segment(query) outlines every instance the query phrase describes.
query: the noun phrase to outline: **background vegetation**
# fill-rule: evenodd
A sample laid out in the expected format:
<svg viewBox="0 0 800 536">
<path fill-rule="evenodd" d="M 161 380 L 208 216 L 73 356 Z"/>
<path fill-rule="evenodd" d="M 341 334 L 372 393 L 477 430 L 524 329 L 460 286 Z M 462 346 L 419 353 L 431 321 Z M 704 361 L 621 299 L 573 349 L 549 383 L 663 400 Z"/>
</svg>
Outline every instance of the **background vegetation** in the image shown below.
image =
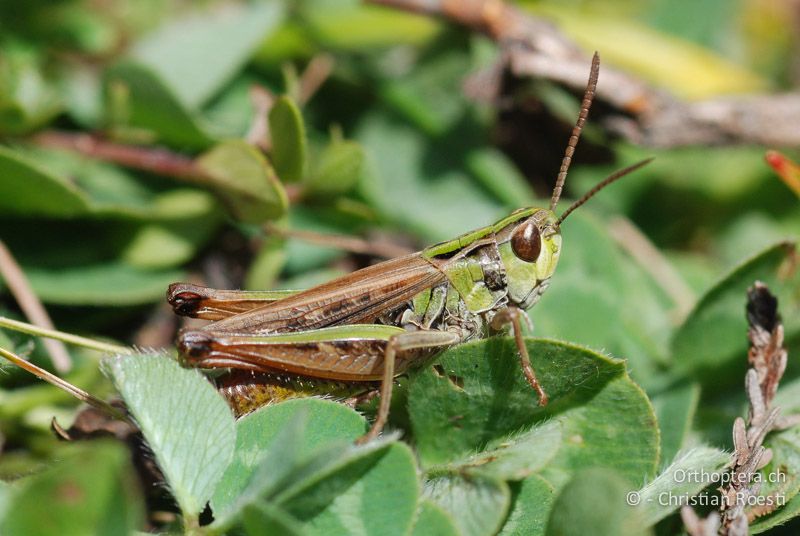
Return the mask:
<svg viewBox="0 0 800 536">
<path fill-rule="evenodd" d="M 655 163 L 608 189 L 564 223 L 564 253 L 550 289 L 531 313 L 535 328 L 528 347 L 553 403 L 541 410 L 518 369 L 510 340 L 498 339 L 459 346 L 439 358 L 444 375 L 429 367 L 400 382 L 387 437 L 363 448 L 350 445 L 365 429 L 365 418 L 344 406 L 318 399 L 285 401 L 235 422 L 221 399 L 199 373 L 181 369 L 168 357 L 178 323 L 163 301 L 167 284 L 188 279 L 219 288 L 305 288 L 403 250 L 420 248 L 493 221 L 518 207 L 546 203 L 579 102 L 574 93 L 544 78 L 507 78 L 496 100 L 480 99 L 468 89 L 500 59 L 496 44 L 487 37 L 446 21 L 348 2 L 208 2 L 63 0 L 0 4 L 0 236 L 59 329 L 137 347 L 137 354 L 103 360 L 100 352 L 72 346 L 59 374 L 101 398 L 122 395 L 151 452 L 141 456 L 141 435 L 85 411 L 66 435 L 118 438 L 65 442 L 52 433 L 51 418 L 67 428 L 81 409 L 69 396 L 9 366 L 0 373 L 0 531 L 4 534 L 106 534 L 145 530 L 309 534 L 598 534 L 681 533 L 677 509 L 650 501 L 631 509 L 624 500 L 630 490 L 699 494 L 705 484 L 675 482 L 675 468 L 716 472 L 728 461 L 733 420 L 747 412 L 745 291 L 757 279 L 767 282 L 780 299 L 790 362 L 777 401 L 785 414 L 800 411 L 800 292 L 792 245 L 800 227 L 797 195 L 766 164 L 764 146 L 722 144 L 659 149 L 627 142 L 603 127 L 604 102 L 593 111 L 566 187 L 574 199 L 613 170 L 654 154 Z M 604 63 L 688 101 L 739 93 L 785 91 L 797 86 L 799 23 L 796 3 L 761 0 L 686 2 L 655 0 L 569 2 L 545 0 L 521 4 L 526 12 L 551 20 L 586 51 L 599 50 Z M 800 509 L 800 431 L 790 429 L 767 437 L 774 459 L 766 469 L 787 475 L 777 489 L 789 502 L 783 509 L 755 520 L 750 530 L 795 533 Z M 52 370 L 53 361 L 39 339 L 0 329 L 0 345 Z M 24 319 L 15 300 L 0 281 L 0 315 Z M 346 247 L 332 247 L 325 234 L 347 235 Z"/>
</svg>

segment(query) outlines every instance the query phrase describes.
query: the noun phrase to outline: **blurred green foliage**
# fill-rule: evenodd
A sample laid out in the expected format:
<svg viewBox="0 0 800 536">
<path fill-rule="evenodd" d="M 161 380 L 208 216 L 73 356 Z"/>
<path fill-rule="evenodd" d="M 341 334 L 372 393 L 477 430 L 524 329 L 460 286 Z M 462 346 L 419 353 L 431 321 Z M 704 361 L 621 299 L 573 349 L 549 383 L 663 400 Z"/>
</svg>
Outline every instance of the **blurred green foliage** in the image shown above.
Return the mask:
<svg viewBox="0 0 800 536">
<path fill-rule="evenodd" d="M 563 225 L 563 256 L 549 291 L 531 312 L 536 327 L 528 348 L 553 404 L 538 409 L 505 338 L 456 347 L 438 358 L 441 369 L 426 368 L 402 382 L 393 402 L 392 427 L 403 432 L 366 446 L 352 447 L 367 421 L 349 408 L 318 399 L 284 401 L 235 422 L 199 372 L 182 370 L 165 354 L 107 360 L 102 377 L 97 353 L 75 350 L 68 380 L 100 396 L 120 393 L 136 419 L 169 490 L 158 497 L 136 484 L 127 449 L 109 441 L 63 445 L 52 436 L 50 419 L 71 423 L 79 408 L 64 394 L 5 367 L 0 378 L 0 533 L 9 534 L 86 534 L 146 530 L 306 534 L 632 534 L 680 534 L 676 508 L 625 506 L 627 491 L 699 493 L 703 486 L 687 487 L 670 479 L 675 467 L 718 471 L 725 462 L 733 420 L 747 408 L 743 385 L 746 357 L 745 289 L 759 278 L 780 297 L 790 363 L 780 396 L 783 412 L 800 411 L 800 283 L 792 265 L 800 220 L 797 198 L 763 162 L 765 147 L 648 149 L 607 137 L 591 120 L 565 188 L 574 198 L 613 170 L 655 153 L 656 162 L 598 195 Z M 421 247 L 491 222 L 520 206 L 546 202 L 579 101 L 563 89 L 543 81 L 521 81 L 500 110 L 464 97 L 463 81 L 499 58 L 489 39 L 432 19 L 346 1 L 179 1 L 0 0 L 0 234 L 61 329 L 148 346 L 154 325 L 174 330 L 162 303 L 167 284 L 189 277 L 229 288 L 302 288 L 366 264 L 371 258 L 292 238 L 291 229 L 351 235 Z M 763 0 L 684 2 L 666 0 L 540 1 L 523 3 L 524 10 L 551 19 L 586 50 L 598 49 L 605 61 L 687 99 L 789 88 L 797 36 L 786 3 Z M 769 530 L 800 513 L 800 436 L 792 429 L 769 436 L 775 458 L 764 471 L 783 470 L 788 506 L 755 522 L 754 531 Z M 123 166 L 53 146 L 54 135 L 86 133 L 157 156 L 146 165 Z M 50 367 L 40 342 L 0 329 L 0 345 Z M 333 59 L 332 70 L 312 96 L 308 87 L 323 54 Z M 0 315 L 20 315 L 0 280 Z M 631 228 L 654 243 L 658 255 L 641 254 Z M 521 110 L 531 106 L 548 111 L 532 122 Z M 675 274 L 680 285 L 659 276 L 653 265 Z M 163 166 L 177 156 L 182 172 Z"/>
</svg>

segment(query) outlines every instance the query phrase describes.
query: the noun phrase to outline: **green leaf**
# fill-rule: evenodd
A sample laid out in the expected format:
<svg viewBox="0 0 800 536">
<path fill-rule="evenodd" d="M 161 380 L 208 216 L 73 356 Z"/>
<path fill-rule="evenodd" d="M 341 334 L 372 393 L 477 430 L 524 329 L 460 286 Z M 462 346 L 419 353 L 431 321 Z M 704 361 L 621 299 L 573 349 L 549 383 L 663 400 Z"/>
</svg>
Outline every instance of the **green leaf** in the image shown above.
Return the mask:
<svg viewBox="0 0 800 536">
<path fill-rule="evenodd" d="M 700 398 L 700 387 L 694 383 L 688 383 L 684 385 L 679 385 L 667 391 L 660 393 L 651 399 L 660 425 L 661 445 L 661 460 L 671 460 L 683 447 L 691 428 Z"/>
<path fill-rule="evenodd" d="M 308 243 L 302 240 L 289 238 L 285 240 L 286 265 L 285 272 L 289 275 L 308 275 L 311 270 L 328 267 L 337 259 L 343 256 L 342 250 L 335 247 Z M 310 206 L 294 205 L 289 213 L 288 218 L 288 227 L 323 234 L 352 234 L 356 232 L 352 226 L 337 224 L 334 214 L 325 218 L 320 218 L 321 206 Z M 304 287 L 295 288 L 305 288 L 310 285 L 304 284 Z"/>
<path fill-rule="evenodd" d="M 94 67 L 87 65 L 82 66 L 76 65 L 68 72 L 64 73 L 60 84 L 66 110 L 65 111 L 79 126 L 87 130 L 98 128 L 102 123 L 103 106 L 102 89 L 102 82 L 97 76 Z"/>
<path fill-rule="evenodd" d="M 17 147 L 11 156 L 35 168 L 44 170 L 50 179 L 64 183 L 75 188 L 85 202 L 85 211 L 99 218 L 112 218 L 122 220 L 141 220 L 149 225 L 154 219 L 162 223 L 193 219 L 195 226 L 203 220 L 216 222 L 212 215 L 217 209 L 213 197 L 208 193 L 192 188 L 178 188 L 165 191 L 147 187 L 139 178 L 117 166 L 108 163 L 90 159 L 69 151 L 29 147 Z M 28 184 L 16 185 L 15 196 L 24 196 L 24 189 Z M 46 214 L 53 217 L 57 214 Z"/>
<path fill-rule="evenodd" d="M 668 314 L 668 302 L 649 276 L 628 255 L 624 254 L 609 232 L 607 223 L 587 210 L 574 213 L 561 227 L 563 242 L 559 264 L 549 289 L 529 312 L 535 325 L 535 335 L 564 340 L 604 350 L 612 355 L 627 358 L 629 370 L 635 381 L 648 388 L 661 379 L 661 366 L 668 360 L 667 349 L 672 322 Z"/>
<path fill-rule="evenodd" d="M 118 215 L 131 216 L 143 213 L 152 217 L 152 205 L 157 194 L 146 187 L 131 174 L 114 165 L 84 157 L 72 151 L 35 148 L 18 149 L 19 153 L 42 166 L 53 174 L 71 182 L 85 193 L 91 211 L 106 216 L 114 216 Z"/>
<path fill-rule="evenodd" d="M 719 479 L 724 467 L 730 460 L 730 454 L 716 448 L 705 446 L 698 446 L 678 454 L 669 466 L 665 469 L 654 479 L 637 492 L 644 518 L 648 526 L 653 525 L 677 510 L 680 504 L 687 504 L 688 500 Z M 709 493 L 716 493 L 715 489 Z"/>
<path fill-rule="evenodd" d="M 212 96 L 240 70 L 259 44 L 274 30 L 283 19 L 284 7 L 282 3 L 273 1 L 266 3 L 228 4 L 206 7 L 169 22 L 134 45 L 130 55 L 143 65 L 148 67 L 169 87 L 180 103 L 188 109 L 196 109 L 203 104 Z"/>
<path fill-rule="evenodd" d="M 236 445 L 233 459 L 219 482 L 211 502 L 215 516 L 219 518 L 228 516 L 232 505 L 247 486 L 252 474 L 267 456 L 278 456 L 277 448 L 290 447 L 295 460 L 304 460 L 312 457 L 315 453 L 333 446 L 352 442 L 366 431 L 365 419 L 344 405 L 318 399 L 297 399 L 265 407 L 238 420 L 236 424 Z M 292 423 L 302 418 L 304 424 L 302 438 L 285 436 L 282 431 L 288 429 Z M 291 463 L 284 459 L 276 462 L 285 466 Z M 294 443 L 286 446 L 280 443 Z"/>
<path fill-rule="evenodd" d="M 553 459 L 560 448 L 562 443 L 561 423 L 555 420 L 537 424 L 525 432 L 515 434 L 492 441 L 481 451 L 449 464 L 451 466 L 457 466 L 461 471 L 470 472 L 477 470 L 484 474 L 490 475 L 503 480 L 522 480 L 534 473 L 541 470 Z M 435 473 L 437 469 L 433 468 L 428 471 Z"/>
<path fill-rule="evenodd" d="M 384 535 L 403 535 L 408 533 L 413 523 L 419 494 L 419 486 L 413 454 L 409 448 L 401 443 L 392 443 L 374 466 L 373 466 L 349 487 L 338 493 L 322 511 L 310 518 L 300 514 L 301 519 L 307 519 L 306 530 L 308 534 L 326 535 L 347 533 L 358 525 L 362 534 L 379 536 Z M 296 499 L 288 501 L 287 508 L 291 511 L 299 512 L 297 505 L 307 501 L 307 497 L 298 495 Z M 332 479 L 342 480 L 346 478 L 340 472 L 319 483 L 320 487 L 336 486 Z"/>
<path fill-rule="evenodd" d="M 557 487 L 563 484 L 565 476 L 579 469 L 590 467 L 611 467 L 621 476 L 636 483 L 654 474 L 660 458 L 657 422 L 651 405 L 644 392 L 625 375 L 613 379 L 589 402 L 579 407 L 570 408 L 557 418 L 563 423 L 562 433 L 565 440 L 555 458 L 545 469 L 542 474 L 550 482 Z"/>
<path fill-rule="evenodd" d="M 746 363 L 747 347 L 747 325 L 745 317 L 746 291 L 757 279 L 766 283 L 779 298 L 782 316 L 786 319 L 786 331 L 788 337 L 798 329 L 797 313 L 800 309 L 800 301 L 792 292 L 799 287 L 796 278 L 783 282 L 778 274 L 794 249 L 793 243 L 781 242 L 765 249 L 760 253 L 742 263 L 719 281 L 700 299 L 693 310 L 672 337 L 671 349 L 675 365 L 679 370 L 692 375 L 705 384 L 714 384 L 718 389 L 735 382 L 740 385 Z M 740 366 L 729 366 L 737 362 Z"/>
<path fill-rule="evenodd" d="M 270 428 L 275 431 L 275 436 L 269 449 L 263 449 L 257 444 L 239 444 L 234 452 L 234 458 L 218 483 L 211 501 L 211 505 L 215 518 L 214 524 L 220 532 L 229 529 L 244 509 L 255 504 L 298 479 L 306 477 L 316 458 L 310 460 L 301 456 L 298 446 L 305 444 L 304 436 L 306 423 L 308 419 L 308 410 L 302 403 L 290 405 L 292 418 L 281 428 Z M 335 442 L 321 453 L 335 459 L 342 454 L 344 446 Z M 255 417 L 254 421 L 246 422 L 243 434 L 247 439 L 250 435 L 249 428 L 260 421 L 261 417 Z M 269 414 L 271 405 L 253 414 Z"/>
<path fill-rule="evenodd" d="M 410 536 L 460 536 L 454 521 L 450 515 L 434 503 L 429 500 L 422 500 L 419 505 L 416 521 Z"/>
<path fill-rule="evenodd" d="M 480 470 L 497 477 L 509 480 L 521 480 L 526 478 L 531 474 L 545 467 L 553 458 L 559 450 L 563 441 L 561 424 L 555 420 L 538 424 L 526 432 L 506 438 L 499 443 L 493 442 L 491 447 L 474 456 L 472 460 L 480 465 Z"/>
<path fill-rule="evenodd" d="M 304 124 L 300 109 L 289 96 L 282 96 L 275 101 L 269 113 L 269 127 L 272 144 L 272 148 L 270 154 L 271 160 L 280 179 L 285 182 L 297 182 L 303 177 L 306 161 L 307 144 Z"/>
<path fill-rule="evenodd" d="M 363 146 L 367 156 L 364 178 L 359 185 L 359 193 L 385 217 L 399 227 L 416 233 L 426 240 L 433 241 L 449 239 L 476 227 L 476 223 L 487 225 L 495 221 L 507 211 L 488 198 L 483 190 L 463 169 L 463 163 L 460 158 L 464 134 L 460 132 L 451 138 L 434 142 L 427 140 L 411 127 L 398 121 L 387 113 L 381 111 L 368 114 L 362 122 L 355 137 Z"/>
<path fill-rule="evenodd" d="M 546 535 L 551 536 L 565 536 L 590 534 L 600 536 L 639 536 L 652 533 L 647 530 L 640 510 L 627 504 L 626 497 L 629 487 L 625 480 L 609 469 L 588 469 L 578 473 L 562 489 L 555 499 L 547 525 Z"/>
<path fill-rule="evenodd" d="M 12 491 L 12 485 L 5 481 L 0 481 L 0 526 L 2 526 L 3 522 L 6 518 L 6 515 L 10 506 Z"/>
<path fill-rule="evenodd" d="M 265 408 L 240 420 L 237 426 L 251 443 L 258 442 L 262 447 L 269 446 L 277 437 L 277 432 L 294 420 L 301 411 L 308 412 L 304 432 L 303 446 L 297 446 L 300 456 L 309 456 L 329 446 L 344 441 L 349 443 L 354 441 L 366 432 L 366 420 L 355 411 L 341 404 L 326 400 L 312 398 L 291 400 Z"/>
<path fill-rule="evenodd" d="M 250 223 L 260 223 L 278 218 L 285 213 L 288 205 L 287 196 L 272 167 L 258 150 L 242 140 L 230 140 L 221 143 L 199 157 L 196 162 L 199 167 L 209 175 L 208 182 L 222 198 L 228 208 L 237 219 Z"/>
<path fill-rule="evenodd" d="M 211 238 L 213 232 L 217 230 L 219 218 L 209 217 L 168 224 L 152 225 L 144 225 L 135 234 L 125 248 L 122 258 L 123 261 L 135 267 L 152 270 L 169 268 L 189 261 L 195 254 L 199 246 Z"/>
<path fill-rule="evenodd" d="M 216 493 L 213 502 L 218 530 L 228 529 L 239 513 L 248 506 L 266 501 L 280 507 L 288 516 L 302 523 L 306 532 L 324 534 L 341 531 L 341 527 L 357 522 L 368 534 L 406 533 L 412 524 L 419 491 L 414 459 L 409 449 L 400 444 L 377 441 L 361 446 L 352 446 L 352 436 L 343 441 L 342 435 L 361 435 L 365 428 L 363 420 L 351 410 L 332 403 L 309 399 L 284 402 L 268 409 L 287 407 L 277 412 L 278 422 L 285 421 L 283 427 L 270 426 L 269 430 L 279 430 L 266 451 L 260 451 L 258 445 L 240 450 L 229 474 L 225 476 Z M 242 481 L 249 473 L 250 479 L 246 488 L 238 494 Z M 308 425 L 309 410 L 316 413 L 313 425 Z M 305 432 L 310 433 L 311 441 L 305 439 Z M 246 470 L 256 465 L 255 471 Z"/>
<path fill-rule="evenodd" d="M 213 136 L 202 123 L 195 112 L 187 108 L 172 92 L 158 74 L 148 67 L 131 60 L 124 60 L 107 69 L 105 76 L 105 85 L 112 107 L 111 114 L 116 116 L 119 123 L 114 127 L 132 127 L 143 130 L 151 135 L 156 141 L 177 147 L 195 150 L 203 150 L 213 143 Z"/>
<path fill-rule="evenodd" d="M 248 504 L 244 509 L 242 515 L 242 523 L 247 533 L 252 536 L 260 536 L 266 534 L 278 534 L 288 536 L 301 536 L 307 534 L 300 523 L 280 508 L 270 503 Z"/>
<path fill-rule="evenodd" d="M 170 283 L 183 279 L 183 272 L 179 270 L 167 270 L 153 271 L 141 270 L 123 263 L 107 263 L 54 269 L 50 270 L 37 267 L 26 267 L 26 274 L 36 295 L 47 303 L 71 305 L 92 305 L 123 306 L 149 303 L 162 300 L 165 290 Z"/>
<path fill-rule="evenodd" d="M 15 135 L 25 134 L 49 121 L 60 112 L 62 105 L 57 89 L 44 78 L 42 68 L 43 60 L 35 51 L 24 46 L 15 44 L 13 39 L 6 39 L 0 50 L 0 111 L 0 134 L 6 135 L 10 134 Z"/>
<path fill-rule="evenodd" d="M 211 194 L 194 188 L 177 188 L 160 193 L 150 202 L 152 213 L 149 220 L 156 219 L 165 223 L 170 223 L 174 222 L 181 223 L 206 219 L 217 220 L 218 206 Z"/>
<path fill-rule="evenodd" d="M 565 481 L 565 475 L 583 467 L 610 465 L 635 482 L 654 472 L 658 457 L 658 433 L 653 410 L 644 394 L 624 372 L 624 363 L 569 344 L 529 339 L 527 345 L 539 380 L 550 397 L 549 406 L 538 407 L 536 396 L 522 374 L 513 339 L 492 338 L 458 346 L 442 354 L 438 360 L 439 367 L 427 367 L 411 379 L 409 390 L 409 411 L 415 439 L 423 466 L 456 462 L 475 452 L 481 453 L 501 441 L 517 438 L 536 440 L 536 435 L 519 435 L 535 423 L 548 419 L 558 423 L 563 441 L 556 441 L 554 432 L 547 456 L 556 456 L 546 465 L 551 476 L 543 475 L 556 485 Z M 506 452 L 514 456 L 525 448 L 512 447 Z M 498 466 L 505 462 L 498 458 Z"/>
<path fill-rule="evenodd" d="M 324 196 L 337 195 L 351 190 L 359 180 L 362 170 L 364 159 L 364 151 L 360 144 L 352 141 L 334 141 L 327 145 L 320 156 L 313 172 L 304 179 L 305 188 L 311 195 Z"/>
<path fill-rule="evenodd" d="M 353 485 L 365 474 L 372 469 L 387 452 L 391 444 L 384 442 L 373 442 L 372 444 L 348 448 L 343 454 L 337 458 L 318 456 L 314 462 L 306 467 L 305 474 L 298 478 L 284 489 L 276 491 L 274 500 L 285 506 L 288 512 L 301 519 L 309 520 L 323 512 L 335 498 Z"/>
<path fill-rule="evenodd" d="M 440 48 L 416 64 L 412 71 L 400 76 L 387 76 L 381 92 L 384 99 L 423 131 L 432 136 L 439 136 L 454 128 L 467 110 L 467 103 L 462 91 L 463 75 L 471 69 L 470 59 L 463 47 L 451 47 L 447 49 Z"/>
<path fill-rule="evenodd" d="M 273 288 L 286 263 L 285 241 L 281 237 L 271 236 L 264 239 L 261 245 L 249 267 L 244 284 L 245 289 L 253 290 Z"/>
<path fill-rule="evenodd" d="M 263 79 L 252 75 L 247 71 L 241 73 L 204 107 L 203 116 L 208 124 L 212 125 L 217 136 L 223 139 L 236 138 L 246 138 L 255 118 L 256 112 L 252 95 L 253 87 L 263 85 Z"/>
<path fill-rule="evenodd" d="M 143 525 L 144 509 L 138 481 L 130 464 L 128 448 L 121 444 L 102 441 L 71 445 L 58 451 L 60 460 L 43 472 L 18 480 L 13 487 L 7 490 L 5 514 L 0 522 L 0 532 L 10 535 L 21 534 L 32 536 L 56 534 L 66 535 L 104 534 L 126 536 Z"/>
<path fill-rule="evenodd" d="M 64 217 L 80 215 L 88 210 L 87 198 L 75 185 L 60 175 L 51 173 L 9 148 L 0 147 L 0 174 L 3 178 L 0 182 L 0 208 L 5 214 L 30 215 L 40 215 L 50 217 Z"/>
<path fill-rule="evenodd" d="M 487 476 L 477 475 L 466 477 L 456 474 L 440 476 L 425 482 L 424 496 L 447 512 L 458 528 L 460 534 L 464 536 L 486 536 L 496 534 L 502 524 L 510 505 L 510 490 L 504 482 Z"/>
<path fill-rule="evenodd" d="M 184 515 L 190 518 L 198 516 L 205 506 L 233 456 L 236 434 L 233 415 L 225 402 L 203 375 L 196 370 L 183 369 L 174 360 L 162 355 L 132 355 L 112 358 L 104 362 L 105 368 L 141 430 L 166 480 Z"/>
<path fill-rule="evenodd" d="M 315 37 L 326 46 L 334 48 L 357 49 L 365 48 L 371 50 L 377 47 L 388 47 L 400 44 L 419 44 L 428 40 L 438 32 L 438 25 L 427 17 L 422 17 L 397 11 L 384 9 L 379 6 L 369 6 L 353 0 L 341 1 L 319 0 L 302 5 L 302 21 L 312 27 Z"/>
<path fill-rule="evenodd" d="M 494 148 L 482 148 L 471 151 L 467 156 L 466 165 L 482 186 L 488 190 L 497 200 L 511 207 L 517 207 L 530 204 L 533 197 L 532 190 L 521 173 L 504 153 Z"/>
<path fill-rule="evenodd" d="M 784 524 L 800 515 L 800 495 L 796 495 L 773 514 L 759 518 L 752 522 L 749 527 L 750 534 L 761 534 L 773 528 Z"/>
<path fill-rule="evenodd" d="M 525 536 L 544 535 L 547 521 L 554 497 L 554 490 L 552 485 L 543 478 L 537 475 L 532 475 L 511 489 L 514 493 L 511 511 L 501 531 L 499 536 L 510 536 L 514 535 Z"/>
</svg>

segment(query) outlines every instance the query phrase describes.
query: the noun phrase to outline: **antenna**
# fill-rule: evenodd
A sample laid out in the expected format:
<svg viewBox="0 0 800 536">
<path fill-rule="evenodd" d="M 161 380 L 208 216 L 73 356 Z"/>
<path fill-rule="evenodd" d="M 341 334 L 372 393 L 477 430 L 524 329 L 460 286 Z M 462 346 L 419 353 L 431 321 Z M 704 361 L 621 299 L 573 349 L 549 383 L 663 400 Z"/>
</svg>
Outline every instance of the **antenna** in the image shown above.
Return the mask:
<svg viewBox="0 0 800 536">
<path fill-rule="evenodd" d="M 600 182 L 585 194 L 566 209 L 558 219 L 556 225 L 560 225 L 567 217 L 571 213 L 576 209 L 585 203 L 596 194 L 607 186 L 621 178 L 633 172 L 651 162 L 655 158 L 651 157 L 617 171 L 613 173 Z"/>
<path fill-rule="evenodd" d="M 552 195 L 550 203 L 550 210 L 554 211 L 561 195 L 563 187 L 572 158 L 595 94 L 599 71 L 599 56 L 596 51 L 592 58 L 590 75 L 581 105 L 581 108 L 578 119 L 572 130 Z"/>
</svg>

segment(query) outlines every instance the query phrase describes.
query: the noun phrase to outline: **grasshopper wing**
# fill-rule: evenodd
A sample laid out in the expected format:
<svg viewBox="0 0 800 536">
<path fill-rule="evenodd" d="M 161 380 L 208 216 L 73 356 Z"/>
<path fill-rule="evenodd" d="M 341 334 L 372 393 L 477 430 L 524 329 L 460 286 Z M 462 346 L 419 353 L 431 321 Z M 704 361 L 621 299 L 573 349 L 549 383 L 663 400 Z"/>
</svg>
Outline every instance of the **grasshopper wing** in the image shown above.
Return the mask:
<svg viewBox="0 0 800 536">
<path fill-rule="evenodd" d="M 386 261 L 357 271 L 324 284 L 246 312 L 204 326 L 203 331 L 256 334 L 268 334 L 294 332 L 345 324 L 372 323 L 380 314 L 400 305 L 422 291 L 438 284 L 446 279 L 445 274 L 430 261 L 417 253 Z"/>
</svg>

